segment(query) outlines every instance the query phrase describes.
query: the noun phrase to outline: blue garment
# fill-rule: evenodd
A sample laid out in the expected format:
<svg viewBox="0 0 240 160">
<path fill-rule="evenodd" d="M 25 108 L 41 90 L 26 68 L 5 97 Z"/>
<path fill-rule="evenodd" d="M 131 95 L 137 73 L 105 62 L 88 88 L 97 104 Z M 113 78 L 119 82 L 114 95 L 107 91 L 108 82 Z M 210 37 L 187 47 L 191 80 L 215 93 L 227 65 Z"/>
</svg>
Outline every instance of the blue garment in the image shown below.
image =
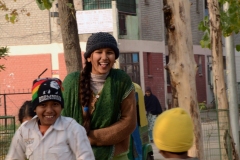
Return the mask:
<svg viewBox="0 0 240 160">
<path fill-rule="evenodd" d="M 135 148 L 138 155 L 137 157 L 134 157 L 134 160 L 142 160 L 142 144 L 140 136 L 138 124 L 135 129 L 131 135 L 132 136 L 134 148 Z"/>
</svg>

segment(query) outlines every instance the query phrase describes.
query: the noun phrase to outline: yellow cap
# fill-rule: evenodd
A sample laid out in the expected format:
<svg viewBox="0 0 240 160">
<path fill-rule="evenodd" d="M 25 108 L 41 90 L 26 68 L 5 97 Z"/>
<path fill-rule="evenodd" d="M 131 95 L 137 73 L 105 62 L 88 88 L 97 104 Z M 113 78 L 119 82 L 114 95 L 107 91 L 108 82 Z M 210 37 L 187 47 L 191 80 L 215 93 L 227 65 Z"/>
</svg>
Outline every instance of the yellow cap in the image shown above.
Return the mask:
<svg viewBox="0 0 240 160">
<path fill-rule="evenodd" d="M 153 139 L 155 144 L 159 150 L 167 151 L 172 152 L 184 152 L 189 150 L 193 144 L 193 124 L 191 118 L 187 112 L 184 109 L 180 108 L 174 108 L 164 112 L 156 119 L 153 130 Z"/>
</svg>

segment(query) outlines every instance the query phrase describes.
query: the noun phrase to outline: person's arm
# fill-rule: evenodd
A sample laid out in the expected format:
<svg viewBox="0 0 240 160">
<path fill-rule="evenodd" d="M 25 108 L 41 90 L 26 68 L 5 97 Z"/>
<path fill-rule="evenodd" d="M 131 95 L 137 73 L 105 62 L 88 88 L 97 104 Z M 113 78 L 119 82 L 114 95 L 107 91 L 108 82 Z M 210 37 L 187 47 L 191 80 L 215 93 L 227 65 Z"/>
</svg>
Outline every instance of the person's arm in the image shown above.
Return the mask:
<svg viewBox="0 0 240 160">
<path fill-rule="evenodd" d="M 21 128 L 19 128 L 16 132 L 13 138 L 12 139 L 10 147 L 7 155 L 5 160 L 22 160 L 26 159 L 25 151 L 25 147 L 23 139 L 21 132 Z"/>
<path fill-rule="evenodd" d="M 91 145 L 103 146 L 104 145 L 113 145 L 118 143 L 122 141 L 133 132 L 136 126 L 137 119 L 136 116 L 136 107 L 135 96 L 135 92 L 134 90 L 122 101 L 121 108 L 121 116 L 119 121 L 108 127 L 100 129 L 95 130 L 91 130 L 88 136 L 88 137 L 90 141 Z"/>
<path fill-rule="evenodd" d="M 69 144 L 71 149 L 75 155 L 76 159 L 77 160 L 95 160 L 95 158 L 87 136 L 86 133 L 85 129 L 81 126 L 75 121 L 74 120 L 70 123 L 72 123 L 68 130 L 68 134 Z"/>
</svg>

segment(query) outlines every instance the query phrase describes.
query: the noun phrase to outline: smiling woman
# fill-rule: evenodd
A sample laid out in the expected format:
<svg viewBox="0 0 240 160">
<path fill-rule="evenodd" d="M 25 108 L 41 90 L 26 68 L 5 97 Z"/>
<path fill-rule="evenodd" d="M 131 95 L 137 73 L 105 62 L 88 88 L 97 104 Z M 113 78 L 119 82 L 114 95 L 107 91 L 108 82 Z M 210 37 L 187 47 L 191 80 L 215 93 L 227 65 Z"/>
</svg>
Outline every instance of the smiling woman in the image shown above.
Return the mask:
<svg viewBox="0 0 240 160">
<path fill-rule="evenodd" d="M 97 74 L 101 75 L 102 74 L 106 74 L 111 69 L 115 62 L 115 55 L 114 51 L 110 48 L 100 48 L 102 49 L 95 50 L 91 55 L 88 59 L 87 57 L 87 62 L 90 62 L 92 65 L 92 74 Z"/>
<path fill-rule="evenodd" d="M 119 57 L 119 51 L 116 40 L 110 33 L 100 32 L 91 35 L 87 42 L 87 47 L 84 56 L 86 60 L 86 65 L 81 73 L 77 72 L 71 73 L 66 77 L 63 83 L 64 91 L 65 106 L 69 106 L 63 109 L 62 114 L 66 116 L 72 117 L 82 125 L 84 126 L 87 132 L 96 160 L 103 160 L 107 159 L 120 160 L 128 160 L 127 154 L 128 152 L 130 135 L 134 130 L 136 126 L 136 107 L 134 86 L 129 76 L 123 71 L 119 69 L 112 69 L 116 59 Z"/>
</svg>

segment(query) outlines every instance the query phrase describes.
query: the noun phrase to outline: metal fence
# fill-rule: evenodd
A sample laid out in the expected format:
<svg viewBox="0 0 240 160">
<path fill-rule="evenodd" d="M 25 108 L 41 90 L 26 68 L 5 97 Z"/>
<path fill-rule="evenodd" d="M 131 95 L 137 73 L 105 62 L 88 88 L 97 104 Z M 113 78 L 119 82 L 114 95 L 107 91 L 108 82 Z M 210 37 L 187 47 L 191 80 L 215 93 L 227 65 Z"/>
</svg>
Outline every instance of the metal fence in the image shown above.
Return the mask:
<svg viewBox="0 0 240 160">
<path fill-rule="evenodd" d="M 0 160 L 4 160 L 6 155 L 7 155 L 8 150 L 11 142 L 11 140 L 15 132 L 15 117 L 13 116 L 0 116 Z"/>
<path fill-rule="evenodd" d="M 229 118 L 229 111 L 227 110 L 211 109 L 209 110 L 205 110 L 201 111 L 202 128 L 203 134 L 204 148 L 205 156 L 205 160 L 221 160 L 226 159 L 233 160 L 232 154 L 233 150 L 232 146 L 233 142 L 230 134 L 229 133 L 230 129 Z"/>
<path fill-rule="evenodd" d="M 229 111 L 227 110 L 211 109 L 204 109 L 206 110 L 201 110 L 201 116 L 204 146 L 205 156 L 204 160 L 222 160 L 227 158 L 224 157 L 228 157 L 227 159 L 232 160 L 235 158 L 231 157 L 232 149 L 232 140 L 230 135 L 229 132 L 230 125 L 229 124 Z M 10 145 L 12 137 L 14 134 L 16 126 L 15 125 L 15 117 L 13 116 L 0 116 L 0 160 L 4 159 L 6 155 Z M 13 98 L 10 99 L 13 100 Z"/>
</svg>

